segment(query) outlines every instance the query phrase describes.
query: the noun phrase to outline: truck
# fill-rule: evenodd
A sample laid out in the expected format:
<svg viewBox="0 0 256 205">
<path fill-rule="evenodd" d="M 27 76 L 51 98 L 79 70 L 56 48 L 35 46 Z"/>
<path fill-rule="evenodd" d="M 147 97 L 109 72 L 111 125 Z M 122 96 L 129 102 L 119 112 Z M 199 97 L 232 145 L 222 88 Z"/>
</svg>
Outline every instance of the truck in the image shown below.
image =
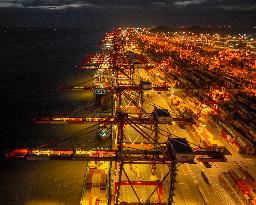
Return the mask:
<svg viewBox="0 0 256 205">
<path fill-rule="evenodd" d="M 206 183 L 209 184 L 210 184 L 210 182 L 208 176 L 205 171 L 206 170 L 201 170 L 201 175 Z"/>
</svg>

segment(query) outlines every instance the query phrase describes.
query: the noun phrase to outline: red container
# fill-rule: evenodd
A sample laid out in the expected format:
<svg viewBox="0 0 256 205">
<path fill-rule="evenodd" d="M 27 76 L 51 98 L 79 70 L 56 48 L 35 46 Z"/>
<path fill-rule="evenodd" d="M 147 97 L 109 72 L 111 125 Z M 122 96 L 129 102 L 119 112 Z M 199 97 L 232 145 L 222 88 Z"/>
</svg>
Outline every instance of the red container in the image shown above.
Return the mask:
<svg viewBox="0 0 256 205">
<path fill-rule="evenodd" d="M 241 148 L 241 147 L 240 143 L 235 140 L 236 141 L 233 141 L 234 146 L 235 144 L 240 150 Z"/>
<path fill-rule="evenodd" d="M 253 188 L 247 181 L 243 180 L 241 181 L 244 186 L 245 188 L 246 186 L 246 188 L 250 193 L 253 189 Z"/>
<path fill-rule="evenodd" d="M 207 149 L 211 148 L 211 145 L 209 141 L 205 140 L 204 142 L 204 146 L 205 145 Z"/>
<path fill-rule="evenodd" d="M 223 130 L 222 128 L 221 133 L 221 137 L 226 140 L 227 138 L 227 133 L 224 128 Z"/>
<path fill-rule="evenodd" d="M 250 205 L 256 205 L 256 200 L 251 200 L 250 203 Z"/>
<path fill-rule="evenodd" d="M 236 183 L 239 188 L 239 190 L 244 191 L 245 189 L 245 188 L 239 179 Z"/>
<path fill-rule="evenodd" d="M 248 195 L 249 193 L 249 191 L 245 189 L 241 188 L 243 189 L 240 189 L 243 194 L 244 195 Z"/>
<path fill-rule="evenodd" d="M 244 180 L 243 179 L 239 179 L 237 182 L 237 184 L 239 188 L 244 195 L 248 195 L 249 191 L 250 192 L 246 186 L 245 187 Z"/>
</svg>

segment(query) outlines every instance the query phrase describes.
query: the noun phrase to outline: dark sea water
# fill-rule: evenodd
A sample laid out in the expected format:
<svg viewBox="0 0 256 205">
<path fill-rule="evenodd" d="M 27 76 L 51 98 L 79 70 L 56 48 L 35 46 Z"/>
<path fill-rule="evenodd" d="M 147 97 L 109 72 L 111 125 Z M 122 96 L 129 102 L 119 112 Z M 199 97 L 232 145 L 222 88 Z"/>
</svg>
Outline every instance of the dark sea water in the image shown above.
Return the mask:
<svg viewBox="0 0 256 205">
<path fill-rule="evenodd" d="M 117 27 L 136 26 L 156 26 L 161 25 L 174 26 L 200 24 L 206 25 L 213 23 L 221 25 L 230 22 L 234 24 L 238 23 L 242 25 L 255 17 L 254 13 L 239 15 L 226 12 L 209 12 L 202 10 L 195 13 L 191 10 L 182 11 L 163 6 L 159 3 L 149 7 L 124 6 L 88 7 L 73 9 L 54 10 L 50 9 L 6 8 L 0 8 L 0 135 L 0 153 L 13 148 L 34 147 L 44 144 L 49 144 L 65 137 L 70 136 L 77 137 L 79 142 L 86 142 L 88 136 L 83 132 L 84 126 L 41 126 L 32 124 L 33 117 L 42 116 L 53 116 L 60 113 L 72 111 L 76 108 L 84 105 L 86 101 L 92 100 L 95 96 L 90 92 L 64 92 L 59 90 L 60 85 L 78 84 L 91 78 L 94 72 L 77 71 L 75 67 L 87 53 L 99 50 L 98 43 L 106 33 Z M 0 166 L 0 205 L 34 205 L 61 204 L 68 205 L 79 204 L 85 168 L 85 162 L 59 161 L 1 161 Z M 238 16 L 237 21 L 228 20 Z M 71 143 L 71 147 L 76 145 Z"/>
<path fill-rule="evenodd" d="M 98 49 L 97 44 L 104 34 L 104 32 L 92 32 L 86 29 L 25 28 L 9 28 L 0 32 L 1 46 L 0 50 L 1 56 L 0 84 L 1 90 L 0 144 L 1 152 L 14 148 L 35 147 L 44 144 L 52 144 L 59 140 L 68 136 L 74 136 L 74 140 L 70 143 L 70 147 L 74 147 L 78 141 L 81 145 L 86 143 L 86 133 L 82 130 L 87 126 L 78 126 L 74 125 L 64 126 L 43 126 L 31 124 L 33 117 L 42 116 L 50 116 L 71 111 L 78 107 L 83 106 L 86 101 L 91 101 L 94 97 L 92 92 L 66 92 L 59 90 L 59 85 L 69 85 L 80 83 L 91 78 L 94 72 L 81 71 L 75 70 L 75 64 L 79 63 L 85 54 Z M 35 162 L 27 161 L 17 161 L 3 162 L 0 163 L 0 204 L 79 204 L 85 171 L 85 162 L 60 161 L 39 161 Z"/>
<path fill-rule="evenodd" d="M 42 116 L 52 116 L 60 113 L 72 111 L 74 109 L 83 105 L 85 100 L 90 100 L 94 97 L 92 93 L 70 92 L 65 92 L 58 89 L 62 85 L 70 85 L 80 83 L 88 80 L 94 72 L 80 71 L 75 68 L 75 65 L 79 63 L 85 54 L 92 51 L 97 50 L 97 43 L 102 36 L 102 33 L 92 33 L 86 30 L 78 29 L 64 29 L 44 28 L 9 28 L 6 32 L 2 31 L 0 35 L 3 45 L 0 49 L 1 55 L 1 72 L 0 76 L 1 88 L 1 139 L 0 137 L 1 148 L 16 147 L 21 147 L 42 142 L 43 138 L 54 137 L 54 133 L 42 131 L 41 126 L 36 126 L 32 124 L 33 117 Z M 35 130 L 35 127 L 40 128 Z"/>
</svg>

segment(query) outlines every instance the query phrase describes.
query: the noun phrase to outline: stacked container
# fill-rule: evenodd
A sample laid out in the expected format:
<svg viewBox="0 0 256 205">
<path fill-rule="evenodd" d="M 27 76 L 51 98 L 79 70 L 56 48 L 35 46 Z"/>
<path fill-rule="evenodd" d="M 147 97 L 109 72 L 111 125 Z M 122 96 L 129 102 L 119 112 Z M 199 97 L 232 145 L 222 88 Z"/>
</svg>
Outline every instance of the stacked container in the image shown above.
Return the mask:
<svg viewBox="0 0 256 205">
<path fill-rule="evenodd" d="M 238 168 L 230 170 L 226 173 L 224 173 L 225 178 L 227 179 L 231 187 L 233 187 L 239 196 L 243 201 L 245 204 L 252 205 L 256 204 L 256 181 L 254 177 L 246 170 L 245 170 L 240 167 L 241 168 Z"/>
<path fill-rule="evenodd" d="M 212 133 L 206 128 L 202 128 L 198 127 L 196 130 L 196 131 L 200 138 L 200 143 L 201 141 L 204 145 L 206 149 L 220 151 L 224 151 L 224 147 L 225 148 L 223 144 L 219 140 L 215 139 Z"/>
</svg>

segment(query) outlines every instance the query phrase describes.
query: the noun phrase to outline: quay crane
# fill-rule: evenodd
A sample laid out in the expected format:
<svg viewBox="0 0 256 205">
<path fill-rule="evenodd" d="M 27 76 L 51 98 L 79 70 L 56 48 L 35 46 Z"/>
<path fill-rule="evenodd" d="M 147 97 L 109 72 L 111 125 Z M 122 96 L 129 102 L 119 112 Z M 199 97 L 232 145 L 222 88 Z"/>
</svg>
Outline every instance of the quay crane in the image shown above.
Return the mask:
<svg viewBox="0 0 256 205">
<path fill-rule="evenodd" d="M 112 116 L 103 117 L 99 116 L 91 117 L 65 117 L 61 116 L 41 118 L 36 118 L 32 121 L 36 124 L 85 124 L 92 123 L 93 125 L 97 124 L 108 125 L 112 126 L 112 142 L 115 142 L 110 149 L 102 150 L 86 150 L 80 149 L 60 150 L 53 147 L 46 146 L 34 149 L 17 149 L 12 151 L 7 154 L 7 159 L 20 159 L 35 160 L 39 159 L 52 160 L 64 159 L 90 161 L 108 161 L 115 164 L 115 173 L 111 173 L 117 177 L 112 186 L 110 181 L 108 181 L 109 185 L 107 204 L 113 205 L 123 204 L 120 200 L 120 192 L 121 186 L 130 186 L 135 196 L 138 204 L 144 204 L 134 187 L 139 185 L 148 186 L 155 186 L 155 188 L 146 200 L 146 204 L 149 204 L 151 197 L 158 191 L 158 204 L 165 204 L 162 199 L 163 193 L 163 184 L 170 176 L 168 198 L 168 204 L 173 204 L 173 198 L 178 164 L 189 163 L 196 163 L 196 161 L 226 161 L 223 152 L 213 151 L 207 150 L 193 144 L 193 146 L 184 138 L 176 137 L 162 129 L 159 125 L 171 125 L 175 124 L 186 125 L 195 123 L 192 118 L 186 118 L 172 117 L 168 110 L 155 105 L 155 104 L 144 99 L 143 92 L 146 90 L 156 90 L 167 91 L 169 86 L 154 86 L 136 79 L 136 70 L 129 60 L 124 51 L 124 34 L 129 31 L 118 29 L 106 35 L 105 40 L 104 55 L 98 55 L 96 62 L 91 62 L 90 58 L 84 59 L 83 64 L 78 67 L 82 69 L 101 69 L 105 55 L 109 56 L 107 60 L 109 67 L 100 75 L 113 76 L 113 82 L 107 86 L 98 84 L 93 86 L 82 85 L 76 86 L 63 86 L 61 89 L 105 91 L 112 94 L 114 101 Z M 167 166 L 168 172 L 158 181 L 132 181 L 125 168 L 126 164 L 147 164 L 151 165 L 154 172 L 156 164 L 163 166 Z M 149 148 L 143 149 L 135 146 L 129 145 L 125 142 L 126 137 L 125 128 L 127 125 L 142 138 L 143 144 Z M 130 106 L 132 105 L 138 108 L 139 112 L 130 113 L 125 110 L 123 104 L 128 101 Z M 143 107 L 143 103 L 147 103 L 155 107 L 152 113 L 148 113 Z M 158 139 L 161 136 L 165 139 L 165 142 L 159 142 Z M 125 176 L 126 181 L 122 181 L 122 176 Z M 70 140 L 69 137 L 60 141 Z"/>
<path fill-rule="evenodd" d="M 156 124 L 172 124 L 173 121 L 156 121 L 159 119 L 149 118 L 137 118 L 129 116 L 128 113 L 121 112 L 117 112 L 115 117 L 105 118 L 82 118 L 84 119 L 83 123 L 99 123 L 117 125 L 116 148 L 109 150 L 95 150 L 91 151 L 81 150 L 58 150 L 42 148 L 43 149 L 21 149 L 14 150 L 7 155 L 7 159 L 20 159 L 35 160 L 39 159 L 42 160 L 42 155 L 44 160 L 57 160 L 64 159 L 90 161 L 106 161 L 115 162 L 118 169 L 118 179 L 115 183 L 114 193 L 115 195 L 115 200 L 114 204 L 119 204 L 120 187 L 125 184 L 131 186 L 135 195 L 138 196 L 138 195 L 134 188 L 135 182 L 132 182 L 129 177 L 124 168 L 124 164 L 160 164 L 168 167 L 169 171 L 158 184 L 152 184 L 157 185 L 157 187 L 147 200 L 157 191 L 167 177 L 170 176 L 170 192 L 168 202 L 168 204 L 172 204 L 173 200 L 172 198 L 174 189 L 175 180 L 177 173 L 177 166 L 182 163 L 195 163 L 196 157 L 198 157 L 196 161 L 225 161 L 224 154 L 219 152 L 206 150 L 199 147 L 193 150 L 186 140 L 187 139 L 175 137 L 171 135 L 167 136 L 167 141 L 164 143 L 156 143 L 154 138 L 144 130 L 141 126 Z M 135 149 L 126 149 L 126 145 L 124 142 L 125 135 L 124 134 L 124 125 L 130 125 L 138 133 L 143 137 L 146 143 L 150 143 L 154 149 L 147 150 Z M 37 124 L 44 124 L 48 123 L 53 124 L 57 121 L 65 121 L 72 125 L 82 121 L 77 121 L 73 119 L 45 119 L 40 118 L 33 121 Z M 123 173 L 127 179 L 127 183 L 121 180 Z M 108 204 L 113 204 L 111 198 L 108 199 Z M 138 203 L 142 204 L 139 197 L 137 197 Z M 161 132 L 160 135 L 164 135 L 166 134 Z M 143 184 L 147 185 L 147 181 Z M 160 199 L 158 203 L 162 203 Z M 162 194 L 159 197 L 161 200 Z"/>
</svg>

